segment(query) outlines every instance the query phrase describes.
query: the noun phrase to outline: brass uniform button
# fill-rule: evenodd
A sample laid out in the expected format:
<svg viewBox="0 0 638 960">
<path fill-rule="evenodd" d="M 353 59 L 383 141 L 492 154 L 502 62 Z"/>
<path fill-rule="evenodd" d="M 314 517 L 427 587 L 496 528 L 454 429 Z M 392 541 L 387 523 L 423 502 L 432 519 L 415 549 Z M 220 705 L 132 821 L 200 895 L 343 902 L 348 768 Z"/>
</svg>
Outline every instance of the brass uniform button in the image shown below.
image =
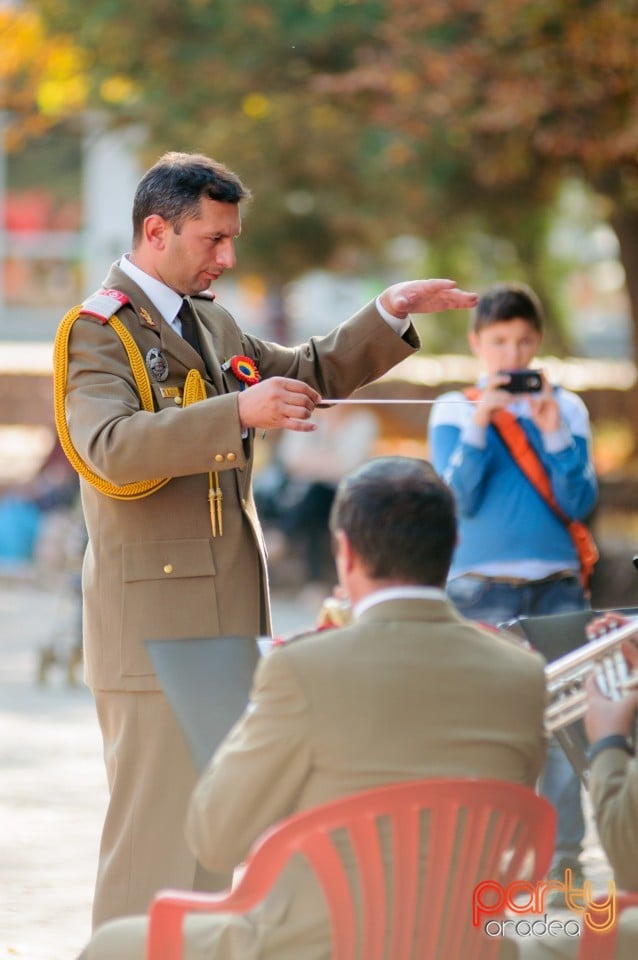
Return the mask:
<svg viewBox="0 0 638 960">
<path fill-rule="evenodd" d="M 236 459 L 236 454 L 232 452 L 229 452 L 226 457 L 226 459 L 230 462 L 234 462 L 237 458 Z"/>
<path fill-rule="evenodd" d="M 176 396 L 174 399 L 174 403 L 177 405 L 181 405 L 182 403 L 182 397 L 180 396 Z"/>
<path fill-rule="evenodd" d="M 214 458 L 215 462 L 219 463 L 224 461 L 224 456 L 221 454 L 217 454 Z"/>
<path fill-rule="evenodd" d="M 170 574 L 172 573 L 174 569 L 172 564 L 168 563 L 163 566 L 163 570 L 165 574 Z"/>
<path fill-rule="evenodd" d="M 242 498 L 241 502 L 243 507 L 246 508 L 247 506 L 247 500 L 244 498 Z"/>
</svg>

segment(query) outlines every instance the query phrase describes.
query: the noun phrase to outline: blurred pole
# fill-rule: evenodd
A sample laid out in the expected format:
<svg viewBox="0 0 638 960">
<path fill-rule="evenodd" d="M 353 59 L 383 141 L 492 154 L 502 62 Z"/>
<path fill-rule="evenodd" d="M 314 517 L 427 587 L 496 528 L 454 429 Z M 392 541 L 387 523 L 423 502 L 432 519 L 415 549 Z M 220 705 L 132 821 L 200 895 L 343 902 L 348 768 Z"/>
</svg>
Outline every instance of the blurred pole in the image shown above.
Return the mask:
<svg viewBox="0 0 638 960">
<path fill-rule="evenodd" d="M 144 130 L 139 126 L 111 129 L 106 119 L 96 113 L 86 115 L 83 157 L 83 216 L 85 241 L 83 247 L 83 296 L 101 285 L 112 262 L 130 249 L 132 232 L 131 223 L 132 199 L 141 174 L 137 153 L 144 140 Z"/>
</svg>

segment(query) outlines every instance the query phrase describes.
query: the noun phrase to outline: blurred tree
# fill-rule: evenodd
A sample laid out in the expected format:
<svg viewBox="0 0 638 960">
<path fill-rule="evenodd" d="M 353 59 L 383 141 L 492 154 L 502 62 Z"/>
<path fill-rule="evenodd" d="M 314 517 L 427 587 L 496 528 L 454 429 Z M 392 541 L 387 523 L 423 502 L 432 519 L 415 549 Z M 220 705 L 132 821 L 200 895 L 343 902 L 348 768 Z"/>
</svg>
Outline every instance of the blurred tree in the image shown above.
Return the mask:
<svg viewBox="0 0 638 960">
<path fill-rule="evenodd" d="M 366 129 L 364 118 L 341 108 L 337 97 L 331 103 L 314 85 L 314 77 L 325 72 L 335 74 L 356 66 L 353 51 L 382 20 L 385 4 L 380 0 L 278 0 L 277 5 L 265 0 L 170 0 L 141 6 L 132 18 L 128 0 L 94 0 L 88 9 L 83 0 L 39 0 L 38 7 L 54 31 L 70 32 L 87 52 L 92 104 L 107 110 L 117 122 L 143 121 L 150 134 L 144 160 L 151 162 L 165 149 L 199 150 L 218 157 L 238 172 L 255 193 L 258 211 L 240 239 L 240 267 L 267 275 L 277 334 L 283 337 L 282 284 L 311 266 L 339 267 L 338 251 L 345 249 L 380 253 L 388 239 L 388 221 L 401 232 L 400 213 L 394 188 L 378 188 L 379 171 L 374 162 L 376 133 Z"/>
<path fill-rule="evenodd" d="M 242 236 L 240 266 L 267 274 L 277 304 L 282 283 L 311 265 L 339 268 L 346 251 L 357 250 L 382 264 L 389 239 L 407 233 L 428 238 L 428 269 L 451 273 L 463 283 L 482 283 L 507 273 L 527 278 L 551 307 L 553 291 L 545 252 L 555 197 L 565 174 L 583 176 L 604 199 L 621 242 L 634 311 L 638 318 L 638 271 L 632 268 L 634 239 L 638 231 L 636 33 L 635 0 L 429 0 L 425 5 L 403 0 L 163 0 L 137 6 L 134 18 L 127 0 L 31 0 L 53 32 L 72 38 L 84 52 L 78 60 L 90 104 L 108 111 L 115 122 L 143 121 L 149 131 L 148 162 L 165 149 L 201 150 L 219 157 L 239 172 L 256 194 L 258 212 Z"/>
<path fill-rule="evenodd" d="M 341 269 L 354 261 L 361 271 L 373 260 L 382 270 L 389 239 L 404 233 L 436 238 L 429 248 L 427 269 L 452 275 L 472 285 L 484 266 L 487 233 L 499 233 L 517 253 L 511 271 L 529 278 L 549 302 L 550 292 L 539 269 L 548 218 L 536 185 L 530 182 L 525 201 L 527 216 L 520 217 L 521 203 L 484 204 L 466 173 L 464 139 L 458 155 L 449 149 L 433 164 L 427 143 L 411 144 L 409 135 L 387 123 L 377 93 L 361 95 L 358 71 L 362 61 L 380 65 L 378 80 L 383 88 L 388 3 L 381 0 L 278 0 L 276 6 L 267 0 L 172 0 L 143 7 L 132 19 L 127 0 L 95 0 L 89 10 L 81 0 L 38 0 L 38 6 L 53 30 L 69 32 L 85 51 L 91 104 L 107 109 L 116 122 L 143 121 L 149 131 L 148 162 L 165 148 L 199 150 L 219 157 L 241 173 L 256 195 L 258 213 L 242 237 L 240 267 L 268 275 L 275 333 L 285 338 L 281 292 L 284 282 L 312 265 Z M 464 320 L 450 317 L 450 333 L 464 342 Z"/>
<path fill-rule="evenodd" d="M 473 216 L 480 210 L 524 251 L 524 231 L 530 226 L 529 243 L 533 245 L 542 232 L 533 219 L 545 216 L 565 175 L 581 177 L 601 200 L 604 213 L 617 234 L 633 312 L 635 353 L 638 349 L 638 22 L 635 0 L 433 0 L 417 5 L 411 0 L 391 0 L 373 43 L 359 47 L 355 68 L 339 76 L 326 76 L 317 81 L 328 94 L 357 98 L 369 106 L 369 122 L 393 130 L 408 165 L 421 172 L 430 189 L 413 195 L 414 203 L 448 216 L 469 203 Z"/>
<path fill-rule="evenodd" d="M 9 149 L 17 149 L 31 137 L 42 134 L 64 118 L 74 115 L 85 106 L 88 90 L 86 71 L 89 59 L 67 34 L 49 35 L 41 16 L 33 9 L 4 3 L 0 0 L 0 112 L 4 119 L 4 135 Z"/>
</svg>

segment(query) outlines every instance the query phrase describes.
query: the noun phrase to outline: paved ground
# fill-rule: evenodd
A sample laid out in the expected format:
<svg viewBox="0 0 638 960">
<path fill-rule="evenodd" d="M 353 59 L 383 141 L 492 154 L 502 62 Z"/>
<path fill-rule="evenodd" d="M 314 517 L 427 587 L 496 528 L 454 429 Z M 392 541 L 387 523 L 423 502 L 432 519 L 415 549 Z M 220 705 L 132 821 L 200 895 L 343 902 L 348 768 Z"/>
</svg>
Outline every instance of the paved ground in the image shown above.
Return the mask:
<svg viewBox="0 0 638 960">
<path fill-rule="evenodd" d="M 72 612 L 63 598 L 21 582 L 12 582 L 0 580 L 0 844 L 0 960 L 73 960 L 89 936 L 90 907 L 100 829 L 106 802 L 100 740 L 90 695 L 84 687 L 70 688 L 62 671 L 54 667 L 45 686 L 37 684 L 38 650 L 71 623 Z M 292 601 L 276 596 L 274 606 L 275 633 L 285 636 L 311 625 L 317 609 L 317 596 Z M 586 871 L 599 889 L 604 890 L 609 870 L 590 826 L 585 857 Z"/>
<path fill-rule="evenodd" d="M 73 960 L 89 936 L 90 908 L 100 830 L 106 803 L 106 790 L 99 733 L 90 694 L 84 686 L 68 687 L 63 669 L 52 667 L 45 687 L 36 683 L 40 646 L 63 632 L 73 620 L 69 600 L 22 583 L 0 580 L 0 850 L 0 960 Z M 275 632 L 286 635 L 311 625 L 313 610 L 309 604 L 289 603 L 277 598 L 274 605 Z"/>
</svg>

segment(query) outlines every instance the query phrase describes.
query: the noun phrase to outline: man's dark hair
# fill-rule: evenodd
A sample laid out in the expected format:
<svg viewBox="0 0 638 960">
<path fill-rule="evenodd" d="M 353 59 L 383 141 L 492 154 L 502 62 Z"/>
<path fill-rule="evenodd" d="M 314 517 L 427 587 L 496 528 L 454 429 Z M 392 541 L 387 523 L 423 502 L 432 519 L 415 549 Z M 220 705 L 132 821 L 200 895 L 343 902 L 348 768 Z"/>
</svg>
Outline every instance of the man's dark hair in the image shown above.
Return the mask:
<svg viewBox="0 0 638 960">
<path fill-rule="evenodd" d="M 369 577 L 422 585 L 444 586 L 456 541 L 456 514 L 453 494 L 427 461 L 404 457 L 383 457 L 369 461 L 345 478 L 339 485 L 331 511 L 330 528 L 332 533 L 342 530 L 363 562 Z"/>
<path fill-rule="evenodd" d="M 538 297 L 532 289 L 525 284 L 512 282 L 495 284 L 487 289 L 480 297 L 472 317 L 471 328 L 476 332 L 494 323 L 520 318 L 528 321 L 538 333 L 542 333 L 544 320 L 543 308 Z"/>
<path fill-rule="evenodd" d="M 220 202 L 236 204 L 251 197 L 250 191 L 242 183 L 238 176 L 222 164 L 204 155 L 172 152 L 163 155 L 143 176 L 137 187 L 133 203 L 133 244 L 140 240 L 144 219 L 153 214 L 161 215 L 179 233 L 185 220 L 198 218 L 201 196 Z"/>
</svg>

